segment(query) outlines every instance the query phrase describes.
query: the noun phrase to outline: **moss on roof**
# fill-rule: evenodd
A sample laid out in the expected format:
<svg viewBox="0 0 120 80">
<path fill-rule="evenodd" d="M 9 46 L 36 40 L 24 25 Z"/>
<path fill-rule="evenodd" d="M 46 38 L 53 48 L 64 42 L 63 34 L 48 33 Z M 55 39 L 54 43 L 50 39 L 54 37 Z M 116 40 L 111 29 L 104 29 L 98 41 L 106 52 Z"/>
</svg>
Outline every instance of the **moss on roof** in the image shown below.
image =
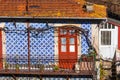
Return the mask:
<svg viewBox="0 0 120 80">
<path fill-rule="evenodd" d="M 106 7 L 102 5 L 93 4 L 93 8 L 94 10 L 95 11 L 91 12 L 84 11 L 83 6 L 86 3 L 85 0 L 52 0 L 54 1 L 48 0 L 28 0 L 28 4 L 27 5 L 26 0 L 1 0 L 0 3 L 0 16 L 13 16 L 24 17 L 28 16 L 33 17 L 59 17 L 57 18 L 62 17 L 71 17 L 72 19 L 72 17 L 76 18 L 74 17 L 81 18 L 105 18 L 107 16 L 106 13 Z M 26 12 L 26 9 L 28 9 L 28 12 Z M 28 5 L 28 8 L 25 7 Z"/>
</svg>

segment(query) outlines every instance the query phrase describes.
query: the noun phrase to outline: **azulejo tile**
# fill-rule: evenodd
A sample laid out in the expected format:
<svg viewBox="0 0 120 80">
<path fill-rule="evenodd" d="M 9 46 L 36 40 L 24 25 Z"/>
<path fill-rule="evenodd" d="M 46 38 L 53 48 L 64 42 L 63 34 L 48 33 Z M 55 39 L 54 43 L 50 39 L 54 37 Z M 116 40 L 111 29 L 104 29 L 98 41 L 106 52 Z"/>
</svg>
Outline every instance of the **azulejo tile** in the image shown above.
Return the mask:
<svg viewBox="0 0 120 80">
<path fill-rule="evenodd" d="M 5 32 L 6 34 L 6 53 L 9 63 L 12 59 L 13 58 L 15 59 L 16 57 L 20 59 L 27 59 L 28 57 L 28 41 L 27 41 L 28 39 L 26 31 L 25 33 L 27 25 L 26 23 L 16 23 L 16 27 L 13 23 L 6 23 L 5 27 L 6 25 L 6 27 L 9 31 L 6 30 Z M 30 52 L 31 56 L 30 57 L 32 62 L 32 58 L 35 59 L 38 57 L 42 59 L 42 58 L 46 59 L 44 58 L 49 58 L 49 57 L 53 58 L 54 56 L 54 30 L 52 29 L 50 30 L 49 30 L 43 33 L 39 32 L 38 31 L 37 35 L 35 35 L 36 33 L 31 31 L 30 34 Z M 29 23 L 30 27 L 36 28 L 36 29 L 40 28 L 44 28 L 46 27 L 46 23 L 30 23 L 30 25 Z M 20 63 L 24 61 L 22 61 L 20 62 L 19 60 Z"/>
<path fill-rule="evenodd" d="M 87 54 L 88 52 L 89 47 L 86 39 L 84 35 L 82 33 L 81 40 L 81 53 L 83 54 Z M 91 24 L 89 23 L 84 23 L 86 24 L 82 24 L 81 28 L 82 28 L 88 31 L 88 38 L 91 39 Z"/>
</svg>

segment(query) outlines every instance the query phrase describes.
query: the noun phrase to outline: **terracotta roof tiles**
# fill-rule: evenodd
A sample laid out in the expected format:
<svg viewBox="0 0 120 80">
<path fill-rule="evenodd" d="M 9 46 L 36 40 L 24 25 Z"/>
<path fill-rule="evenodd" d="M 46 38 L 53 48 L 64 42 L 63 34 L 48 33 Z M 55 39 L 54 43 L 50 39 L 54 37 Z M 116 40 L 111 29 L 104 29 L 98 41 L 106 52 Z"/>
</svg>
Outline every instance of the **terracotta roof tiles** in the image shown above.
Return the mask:
<svg viewBox="0 0 120 80">
<path fill-rule="evenodd" d="M 91 12 L 84 11 L 83 6 L 86 3 L 85 0 L 28 0 L 28 2 L 25 1 L 27 0 L 0 0 L 0 16 L 16 16 L 23 17 L 27 16 L 34 17 L 76 17 L 89 18 L 87 17 L 94 18 L 105 18 L 106 16 L 106 7 L 102 5 L 99 5 L 93 4 L 93 8 L 94 10 L 95 11 Z M 27 13 L 26 11 L 27 9 Z"/>
</svg>

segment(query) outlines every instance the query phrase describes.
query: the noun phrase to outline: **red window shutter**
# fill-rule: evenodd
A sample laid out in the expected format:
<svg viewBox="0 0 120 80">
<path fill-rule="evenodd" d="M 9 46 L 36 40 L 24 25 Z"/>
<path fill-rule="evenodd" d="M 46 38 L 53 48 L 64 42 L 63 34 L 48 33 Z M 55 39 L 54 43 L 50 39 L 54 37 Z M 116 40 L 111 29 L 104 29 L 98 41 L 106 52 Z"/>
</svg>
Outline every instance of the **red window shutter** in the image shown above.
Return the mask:
<svg viewBox="0 0 120 80">
<path fill-rule="evenodd" d="M 118 26 L 118 48 L 120 51 L 120 26 Z"/>
</svg>

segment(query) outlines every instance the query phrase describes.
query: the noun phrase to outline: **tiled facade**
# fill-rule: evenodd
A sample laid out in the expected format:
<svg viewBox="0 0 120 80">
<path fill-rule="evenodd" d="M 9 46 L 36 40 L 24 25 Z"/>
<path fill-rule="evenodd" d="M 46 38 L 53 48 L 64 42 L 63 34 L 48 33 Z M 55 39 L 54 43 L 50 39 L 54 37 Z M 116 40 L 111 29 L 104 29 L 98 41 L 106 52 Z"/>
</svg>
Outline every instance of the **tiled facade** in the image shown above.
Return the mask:
<svg viewBox="0 0 120 80">
<path fill-rule="evenodd" d="M 54 1 L 48 0 L 0 0 L 0 16 L 1 16 L 6 19 L 2 21 L 5 22 L 5 31 L 1 31 L 6 35 L 0 36 L 1 38 L 5 37 L 5 39 L 1 42 L 3 46 L 0 46 L 2 55 L 6 62 L 7 63 L 12 65 L 17 63 L 18 64 L 25 64 L 25 70 L 27 66 L 30 72 L 30 68 L 34 69 L 32 64 L 40 64 L 42 63 L 43 65 L 47 63 L 47 64 L 52 62 L 53 64 L 55 61 L 56 55 L 58 60 L 59 58 L 60 51 L 60 47 L 57 40 L 55 36 L 55 31 L 53 27 L 49 30 L 43 32 L 37 31 L 30 31 L 30 36 L 29 36 L 27 28 L 28 26 L 26 22 L 32 21 L 31 22 L 35 20 L 35 23 L 29 23 L 29 27 L 36 29 L 43 28 L 41 29 L 48 27 L 48 24 L 44 23 L 36 23 L 36 19 L 43 21 L 47 21 L 47 18 L 51 20 L 53 19 L 51 18 L 64 19 L 68 19 L 68 21 L 71 22 L 70 20 L 74 19 L 82 21 L 83 19 L 83 21 L 82 25 L 80 21 L 79 26 L 89 32 L 87 37 L 90 39 L 91 42 L 92 38 L 92 26 L 90 26 L 94 23 L 85 23 L 90 20 L 91 22 L 95 20 L 94 19 L 99 21 L 99 19 L 105 19 L 107 15 L 106 12 L 106 7 L 102 5 L 92 4 L 88 3 L 84 0 L 71 0 L 73 1 L 67 0 L 52 0 Z M 77 60 L 80 55 L 83 54 L 87 54 L 88 52 L 89 47 L 87 42 L 84 36 L 80 35 L 75 38 L 76 42 L 75 47 L 77 55 L 76 60 Z M 35 77 L 31 77 L 25 76 L 27 77 L 15 77 L 19 80 L 37 80 L 39 79 Z M 43 78 L 43 80 L 64 80 L 67 78 L 56 78 L 58 77 L 50 78 L 45 77 L 47 78 Z M 70 78 L 70 80 L 93 80 L 90 78 L 76 78 L 72 77 L 74 78 Z M 12 80 L 14 79 L 10 76 L 6 77 L 1 76 L 3 77 L 0 77 L 0 80 Z M 1 62 L 0 67 L 0 68 L 5 67 L 5 62 Z M 63 21 L 59 20 L 57 21 L 53 21 L 53 23 L 55 22 L 56 24 L 60 22 L 65 23 L 67 23 Z M 66 48 L 69 51 L 69 41 L 66 41 L 68 45 Z M 14 22 L 8 22 L 12 20 L 14 21 L 12 18 L 15 18 L 15 24 Z M 20 20 L 21 23 L 16 22 Z M 28 38 L 30 41 L 30 46 L 29 43 Z M 22 23 L 22 22 L 24 22 L 26 23 Z M 52 59 L 52 60 L 48 60 L 50 59 Z M 0 20 L 2 19 L 1 17 Z M 72 46 L 73 48 L 73 43 Z M 77 49 L 76 47 L 77 44 Z M 65 52 L 68 53 L 67 51 Z M 30 54 L 29 56 L 27 55 Z"/>
<path fill-rule="evenodd" d="M 6 56 L 9 62 L 13 62 L 13 63 L 16 61 L 13 61 L 17 59 L 15 58 L 23 59 L 27 59 L 28 54 L 27 43 L 28 43 L 27 40 L 27 33 L 24 31 L 17 31 L 20 30 L 26 30 L 26 24 L 24 23 L 17 23 L 16 25 L 18 27 L 15 27 L 15 25 L 13 23 L 6 23 L 5 28 L 6 26 L 6 30 L 7 29 L 5 33 L 6 37 L 5 35 L 6 39 L 5 37 L 6 41 Z"/>
<path fill-rule="evenodd" d="M 4 46 L 6 51 L 5 52 L 7 62 L 11 64 L 16 64 L 16 60 L 19 60 L 19 64 L 28 64 L 28 38 L 27 27 L 27 23 L 18 23 L 18 22 L 15 24 L 11 22 L 6 22 L 5 25 L 5 32 L 4 30 L 5 36 L 5 46 Z M 39 59 L 43 59 L 41 63 L 45 63 L 54 62 L 55 54 L 55 32 L 54 28 L 50 28 L 49 30 L 42 32 L 30 31 L 30 63 L 33 64 L 37 64 L 39 61 Z M 81 46 L 78 47 L 81 48 L 79 53 L 83 54 L 87 54 L 88 53 L 88 49 L 89 47 L 85 38 L 82 34 L 79 38 L 81 42 L 80 43 Z M 85 29 L 89 32 L 88 35 L 89 39 L 91 40 L 92 31 L 91 30 L 91 24 L 89 23 L 82 23 L 84 24 L 79 24 L 81 28 Z M 36 29 L 44 28 L 48 27 L 48 26 L 46 23 L 29 23 L 29 26 Z M 19 77 L 18 80 L 39 80 L 39 78 L 33 77 Z M 65 78 L 43 78 L 43 80 L 65 80 Z M 70 80 L 91 80 L 91 78 L 70 78 Z M 2 76 L 1 78 L 0 76 L 0 80 L 15 80 L 11 77 L 6 77 Z M 49 26 L 50 27 L 55 27 L 53 26 Z M 45 59 L 49 59 L 47 60 L 43 60 Z M 50 59 L 54 59 L 53 60 L 49 60 Z"/>
<path fill-rule="evenodd" d="M 6 53 L 7 59 L 9 62 L 13 62 L 14 63 L 16 59 L 23 60 L 18 62 L 21 64 L 26 63 L 27 63 L 28 55 L 28 43 L 27 39 L 28 41 L 27 24 L 25 23 L 15 23 L 17 24 L 11 23 L 6 23 L 5 26 L 6 32 L 5 30 L 6 39 L 5 37 L 6 41 Z M 33 64 L 38 63 L 32 60 L 47 59 L 54 59 L 55 52 L 54 47 L 55 47 L 54 30 L 53 28 L 50 28 L 52 29 L 43 32 L 31 31 L 30 32 L 30 55 L 31 63 Z M 86 40 L 85 36 L 83 34 L 80 36 L 81 40 L 81 47 L 80 45 L 81 50 L 80 53 L 85 54 L 89 53 L 88 52 L 89 47 Z M 84 29 L 86 29 L 87 32 L 88 30 L 88 36 L 91 41 L 91 24 L 89 23 L 82 23 L 80 27 Z M 42 28 L 46 28 L 47 26 L 47 24 L 45 23 L 29 23 L 29 26 L 36 29 Z M 45 63 L 49 62 L 47 61 L 43 62 Z M 49 26 L 52 27 L 53 27 L 54 26 Z"/>
<path fill-rule="evenodd" d="M 6 23 L 5 27 L 6 27 L 7 30 L 5 31 L 6 35 L 6 54 L 8 61 L 15 63 L 12 61 L 18 59 L 23 61 L 19 61 L 20 64 L 27 63 L 28 55 L 28 40 L 27 42 L 28 38 L 26 30 L 27 26 L 27 24 L 25 23 L 16 23 L 17 28 L 13 23 Z M 36 62 L 31 60 L 39 59 L 37 60 L 42 59 L 53 59 L 54 57 L 54 30 L 52 29 L 49 30 L 42 33 L 38 33 L 31 31 L 30 34 L 30 53 L 31 63 L 38 63 Z M 44 23 L 30 23 L 29 26 L 30 26 L 37 29 L 38 28 L 45 28 L 46 26 L 46 24 Z"/>
<path fill-rule="evenodd" d="M 31 31 L 30 38 L 30 52 L 31 56 L 29 57 L 32 59 L 36 59 L 34 60 L 39 59 L 37 60 L 42 59 L 54 59 L 54 53 L 55 55 L 54 48 L 54 43 L 55 45 L 54 36 L 54 29 L 53 28 L 49 29 L 51 30 L 45 31 L 43 33 L 39 32 L 41 33 L 36 33 Z M 47 27 L 46 23 L 30 23 L 30 26 L 37 29 L 38 28 L 43 28 Z M 44 61 L 46 62 L 42 62 L 44 63 L 48 63 L 50 61 Z M 38 62 L 33 61 L 32 63 L 36 63 Z M 52 27 L 51 25 L 50 27 Z"/>
<path fill-rule="evenodd" d="M 84 35 L 82 33 L 81 40 L 81 53 L 83 54 L 87 54 L 88 52 L 89 47 L 87 43 L 87 41 Z M 91 40 L 91 33 L 92 35 L 91 28 L 91 24 L 89 23 L 85 23 L 87 24 L 83 24 L 82 23 L 81 28 L 85 29 L 88 33 L 87 32 L 88 36 L 88 39 Z"/>
</svg>

